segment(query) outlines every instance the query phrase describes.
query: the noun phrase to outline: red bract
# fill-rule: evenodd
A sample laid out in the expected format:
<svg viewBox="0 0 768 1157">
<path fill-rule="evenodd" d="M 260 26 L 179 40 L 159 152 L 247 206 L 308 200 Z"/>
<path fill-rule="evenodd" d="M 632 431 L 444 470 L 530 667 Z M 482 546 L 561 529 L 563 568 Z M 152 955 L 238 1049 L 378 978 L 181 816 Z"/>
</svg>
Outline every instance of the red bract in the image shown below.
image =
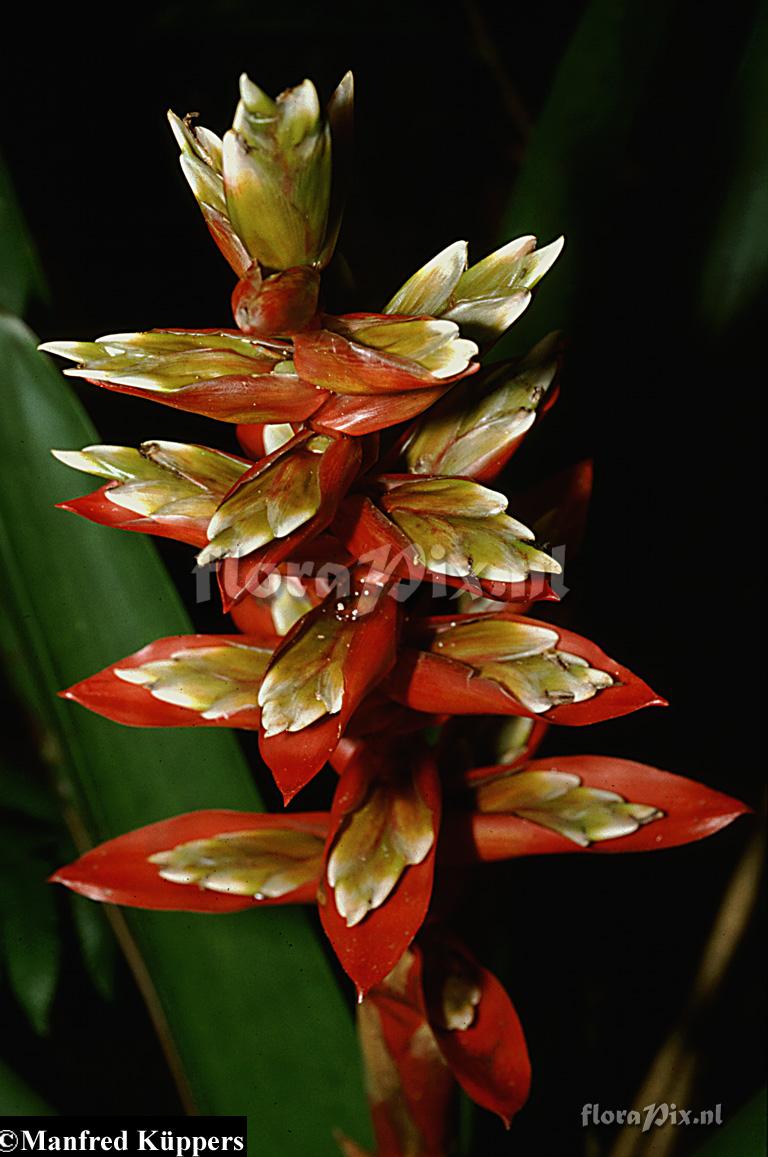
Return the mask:
<svg viewBox="0 0 768 1157">
<path fill-rule="evenodd" d="M 163 879 L 148 857 L 185 843 L 235 832 L 293 832 L 314 835 L 320 840 L 325 840 L 328 821 L 327 813 L 307 813 L 297 816 L 280 816 L 224 810 L 209 810 L 189 813 L 151 824 L 97 846 L 69 865 L 56 871 L 50 879 L 90 899 L 147 909 L 217 913 L 224 913 L 278 903 L 306 903 L 314 900 L 319 878 L 277 898 L 235 895 L 217 891 L 207 891 L 193 885 L 174 883 Z"/>
<path fill-rule="evenodd" d="M 339 577 L 348 573 L 352 558 L 336 539 L 329 535 L 322 534 L 298 548 L 289 559 L 269 571 L 263 582 L 232 606 L 230 614 L 237 627 L 245 634 L 270 634 L 285 635 L 293 624 L 311 608 L 320 604 L 333 589 Z M 292 605 L 298 600 L 301 605 Z"/>
<path fill-rule="evenodd" d="M 183 542 L 196 547 L 202 547 L 207 543 L 206 520 L 179 519 L 165 520 L 140 515 L 117 505 L 109 499 L 108 492 L 116 484 L 108 483 L 90 494 L 58 503 L 56 508 L 74 513 L 103 526 L 149 534 Z"/>
<path fill-rule="evenodd" d="M 557 771 L 577 776 L 585 786 L 616 793 L 629 801 L 652 806 L 664 814 L 630 834 L 582 846 L 565 836 L 512 814 L 497 813 L 489 814 L 472 813 L 467 822 L 457 820 L 453 849 L 463 846 L 466 857 L 486 861 L 512 858 L 523 855 L 571 852 L 615 853 L 639 851 L 656 851 L 696 841 L 713 834 L 751 810 L 741 802 L 687 778 L 632 761 L 609 756 L 583 755 L 542 758 L 526 763 L 519 771 Z M 477 768 L 467 775 L 468 785 L 473 786 L 510 770 L 503 767 Z"/>
<path fill-rule="evenodd" d="M 431 1027 L 439 1047 L 458 1082 L 470 1098 L 483 1107 L 497 1113 L 508 1127 L 512 1118 L 527 1101 L 530 1089 L 531 1071 L 525 1039 L 520 1021 L 507 993 L 494 975 L 479 964 L 470 952 L 452 935 L 427 935 L 424 945 L 424 997 Z M 456 1002 L 455 993 L 464 989 L 462 1002 Z"/>
<path fill-rule="evenodd" d="M 232 294 L 232 307 L 237 325 L 245 333 L 260 336 L 297 333 L 311 325 L 317 308 L 320 279 L 318 270 L 304 266 L 286 270 L 264 279 L 257 262 L 240 281 Z"/>
<path fill-rule="evenodd" d="M 432 387 L 392 394 L 345 395 L 331 393 L 311 417 L 313 428 L 344 433 L 350 436 L 364 436 L 408 420 L 422 412 L 444 394 L 443 387 Z"/>
<path fill-rule="evenodd" d="M 472 380 L 462 382 L 452 389 L 402 434 L 388 456 L 386 470 L 390 463 L 420 474 L 462 475 L 483 482 L 491 481 L 499 475 L 521 445 L 534 425 L 556 402 L 560 389 L 553 383 L 558 361 L 557 334 L 538 346 L 527 359 L 517 362 L 496 363 Z"/>
<path fill-rule="evenodd" d="M 441 810 L 439 773 L 433 755 L 423 748 L 409 753 L 407 747 L 378 742 L 358 743 L 353 757 L 347 762 L 335 792 L 326 847 L 326 871 L 321 888 L 320 918 L 343 968 L 352 979 L 362 997 L 395 967 L 425 918 L 431 894 Z M 328 871 L 329 856 L 342 850 L 339 840 L 347 832 L 351 843 L 349 871 L 372 873 L 357 884 L 365 905 L 366 890 L 392 870 L 392 860 L 403 853 L 401 843 L 406 843 L 414 824 L 412 814 L 403 839 L 398 845 L 398 818 L 402 826 L 406 789 L 425 805 L 424 820 L 433 839 L 430 848 L 417 863 L 403 866 L 391 890 L 379 904 L 368 909 L 363 919 L 349 926 L 338 906 L 337 896 Z M 376 791 L 385 797 L 376 809 Z M 351 824 L 358 822 L 361 832 L 351 831 Z M 381 855 L 381 863 L 376 865 L 376 856 Z"/>
<path fill-rule="evenodd" d="M 409 583 L 430 582 L 454 589 L 464 589 L 478 596 L 485 596 L 507 602 L 520 602 L 528 605 L 535 601 L 550 601 L 558 598 L 546 575 L 539 573 L 533 574 L 521 582 L 504 582 L 471 576 L 463 577 L 438 572 L 420 561 L 412 543 L 384 513 L 364 494 L 352 494 L 341 504 L 334 528 L 347 550 L 355 557 L 369 561 L 379 569 Z"/>
<path fill-rule="evenodd" d="M 301 422 L 311 418 L 320 408 L 329 396 L 327 392 L 293 377 L 265 373 L 260 375 L 240 376 L 227 375 L 180 388 L 172 393 L 162 393 L 153 389 L 110 382 L 89 376 L 86 380 L 99 387 L 228 423 L 260 423 Z"/>
<path fill-rule="evenodd" d="M 451 714 L 487 714 L 516 715 L 538 718 L 497 681 L 477 675 L 471 666 L 426 650 L 403 650 L 396 667 L 385 688 L 395 699 L 417 710 L 429 712 L 441 709 Z M 578 726 L 618 717 L 649 706 L 666 706 L 666 702 L 638 677 L 605 654 L 596 644 L 568 630 L 522 616 L 492 612 L 488 614 L 433 618 L 418 624 L 427 644 L 439 641 L 441 629 L 480 619 L 491 621 L 510 621 L 554 630 L 558 637 L 557 649 L 577 656 L 599 671 L 607 672 L 616 682 L 585 702 L 565 703 L 546 710 L 545 722 Z"/>
<path fill-rule="evenodd" d="M 370 992 L 358 1009 L 358 1024 L 364 1056 L 382 1079 L 370 1083 L 369 1097 L 379 1157 L 400 1157 L 406 1152 L 442 1157 L 449 1142 L 446 1131 L 453 1085 L 456 1080 L 473 1100 L 499 1114 L 507 1125 L 527 1099 L 530 1082 L 530 1067 L 524 1035 L 511 1002 L 498 981 L 455 938 L 433 931 L 404 955 L 398 966 Z M 359 1152 L 354 1146 L 344 1151 Z"/>
<path fill-rule="evenodd" d="M 400 394 L 421 389 L 444 390 L 470 373 L 475 373 L 480 366 L 476 363 L 471 364 L 460 373 L 447 377 L 437 377 L 411 359 L 370 347 L 348 339 L 337 332 L 321 329 L 297 335 L 294 341 L 294 363 L 300 377 L 320 388 L 344 395 Z M 393 323 L 402 319 L 380 315 L 351 315 L 347 318 L 338 318 L 338 322 L 367 319 Z"/>
<path fill-rule="evenodd" d="M 103 670 L 61 692 L 63 698 L 72 700 L 100 715 L 122 724 L 144 727 L 173 726 L 222 726 L 258 729 L 260 713 L 254 697 L 253 705 L 209 719 L 197 708 L 179 705 L 180 691 L 179 677 L 174 671 L 169 672 L 168 698 L 160 698 L 150 690 L 150 683 L 132 683 L 132 673 L 151 664 L 184 662 L 174 657 L 188 653 L 201 652 L 224 648 L 253 648 L 255 662 L 254 681 L 260 665 L 262 674 L 276 640 L 237 635 L 189 635 L 164 638 L 149 644 L 133 654 L 110 665 Z M 222 677 L 222 693 L 228 690 Z M 193 681 L 197 672 L 192 670 Z"/>
<path fill-rule="evenodd" d="M 318 481 L 321 496 L 317 512 L 293 532 L 275 539 L 266 545 L 241 557 L 226 558 L 219 565 L 218 578 L 224 611 L 229 611 L 248 591 L 253 592 L 278 565 L 301 550 L 307 544 L 328 528 L 334 518 L 338 506 L 361 467 L 363 450 L 360 442 L 342 436 L 334 437 L 329 448 L 321 457 Z M 241 478 L 226 497 L 224 502 L 235 495 L 247 484 L 259 478 L 273 465 L 288 457 L 312 438 L 312 431 L 303 431 L 273 453 L 256 464 Z"/>
<path fill-rule="evenodd" d="M 390 595 L 387 587 L 382 587 L 362 573 L 353 577 L 352 589 L 348 597 L 333 592 L 322 605 L 301 619 L 276 649 L 268 672 L 274 674 L 277 664 L 289 660 L 296 647 L 313 631 L 320 639 L 340 620 L 346 637 L 342 642 L 343 650 L 339 660 L 342 685 L 340 707 L 305 726 L 294 729 L 288 726 L 276 733 L 269 734 L 262 726 L 260 745 L 263 758 L 271 769 L 287 803 L 320 769 L 333 753 L 349 721 L 364 698 L 390 671 L 396 656 L 398 624 L 398 604 Z M 292 678 L 299 678 L 302 669 L 297 669 Z"/>
<path fill-rule="evenodd" d="M 421 980 L 421 953 L 416 948 L 404 956 L 399 966 L 369 993 L 358 1009 L 358 1024 L 362 1050 L 369 1070 L 378 1072 L 387 1079 L 369 1083 L 368 1094 L 377 1146 L 377 1157 L 399 1157 L 408 1151 L 428 1157 L 442 1157 L 449 1142 L 449 1112 L 453 1097 L 454 1081 L 431 1031 L 425 1012 Z"/>
<path fill-rule="evenodd" d="M 212 811 L 180 816 L 110 840 L 52 877 L 91 898 L 141 907 L 213 912 L 318 899 L 323 929 L 361 997 L 360 1030 L 379 1157 L 439 1157 L 452 1150 L 450 1104 L 454 1082 L 508 1124 L 529 1093 L 530 1065 L 520 1023 L 506 993 L 448 929 L 462 871 L 476 863 L 543 853 L 657 850 L 711 835 L 748 809 L 737 801 L 679 776 L 604 755 L 532 758 L 551 724 L 585 725 L 665 703 L 646 683 L 579 634 L 520 614 L 535 600 L 556 600 L 563 558 L 581 545 L 592 478 L 591 462 L 581 462 L 512 499 L 482 484 L 496 477 L 557 396 L 558 336 L 551 334 L 521 358 L 480 368 L 480 358 L 525 309 L 562 248 L 562 237 L 543 246 L 526 234 L 472 264 L 465 241 L 451 243 L 408 278 L 379 313 L 326 314 L 322 281 L 338 236 L 350 134 L 352 86 L 346 76 L 325 112 L 309 80 L 273 100 L 244 76 L 234 124 L 222 140 L 189 118 L 170 117 L 184 172 L 211 232 L 239 279 L 231 300 L 239 329 L 152 330 L 42 347 L 76 364 L 65 372 L 113 390 L 233 424 L 248 460 L 224 450 L 161 440 L 131 447 L 99 445 L 53 452 L 62 463 L 107 480 L 95 493 L 60 504 L 98 523 L 182 540 L 201 549 L 198 565 L 216 564 L 223 602 L 242 635 L 185 635 L 159 640 L 61 693 L 103 716 L 133 726 L 228 726 L 259 731 L 260 750 L 287 802 L 329 762 L 339 776 L 330 812 L 275 816 Z M 499 716 L 481 732 L 462 716 Z M 428 612 L 448 605 L 461 613 L 436 617 Z"/>
</svg>

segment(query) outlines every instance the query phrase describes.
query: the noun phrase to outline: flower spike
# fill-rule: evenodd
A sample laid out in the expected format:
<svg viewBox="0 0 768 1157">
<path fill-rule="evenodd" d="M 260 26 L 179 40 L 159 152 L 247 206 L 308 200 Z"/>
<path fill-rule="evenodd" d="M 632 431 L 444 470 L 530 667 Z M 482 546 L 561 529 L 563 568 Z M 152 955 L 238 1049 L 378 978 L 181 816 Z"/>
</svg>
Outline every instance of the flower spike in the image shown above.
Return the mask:
<svg viewBox="0 0 768 1157">
<path fill-rule="evenodd" d="M 481 367 L 481 356 L 527 308 L 537 285 L 561 253 L 563 238 L 542 247 L 525 234 L 471 265 L 465 240 L 449 244 L 408 279 L 379 312 L 328 313 L 322 280 L 339 236 L 352 134 L 353 79 L 347 73 L 324 111 L 309 79 L 272 98 L 243 74 L 232 127 L 220 138 L 188 117 L 169 115 L 182 166 L 211 234 L 238 278 L 230 299 L 236 328 L 158 329 L 40 346 L 72 363 L 64 372 L 105 388 L 231 424 L 245 456 L 171 440 L 52 451 L 60 462 L 101 479 L 96 492 L 59 504 L 100 524 L 172 538 L 196 546 L 199 565 L 215 567 L 223 604 L 240 633 L 160 638 L 60 694 L 129 727 L 221 726 L 258 731 L 260 752 L 287 804 L 326 764 L 330 811 L 273 815 L 205 810 L 160 821 L 108 841 L 56 872 L 52 879 L 95 900 L 159 910 L 230 912 L 279 903 L 317 903 L 321 925 L 359 997 L 358 1022 L 378 1157 L 438 1157 L 454 1148 L 450 1115 L 456 1085 L 508 1125 L 529 1095 L 530 1065 L 523 1029 L 507 993 L 449 929 L 465 873 L 482 862 L 553 853 L 598 854 L 671 848 L 717 832 L 749 809 L 737 801 L 691 780 L 623 759 L 603 756 L 539 756 L 553 725 L 583 726 L 666 702 L 632 672 L 570 629 L 523 616 L 533 602 L 560 598 L 563 551 L 576 552 L 583 536 L 594 471 L 588 460 L 564 469 L 546 462 L 543 481 L 512 496 L 490 487 L 557 395 L 561 340 L 551 333 L 524 357 Z M 352 1139 L 337 1136 L 345 1157 L 369 1157 Z M 469 716 L 496 717 L 478 727 Z"/>
</svg>

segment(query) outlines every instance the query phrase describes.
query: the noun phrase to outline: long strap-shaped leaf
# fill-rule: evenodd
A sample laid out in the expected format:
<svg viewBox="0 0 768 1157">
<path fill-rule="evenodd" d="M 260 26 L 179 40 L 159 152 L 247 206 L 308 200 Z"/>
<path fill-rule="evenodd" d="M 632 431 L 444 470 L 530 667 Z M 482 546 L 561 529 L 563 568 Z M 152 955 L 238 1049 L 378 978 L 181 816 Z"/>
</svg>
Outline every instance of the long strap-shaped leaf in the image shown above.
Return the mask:
<svg viewBox="0 0 768 1157">
<path fill-rule="evenodd" d="M 56 699 L 56 690 L 159 636 L 187 632 L 191 627 L 152 545 L 142 539 L 97 527 L 53 509 L 53 503 L 71 494 L 72 476 L 49 456 L 49 447 L 75 447 L 95 441 L 95 432 L 64 382 L 36 351 L 33 337 L 19 321 L 0 317 L 0 378 L 3 390 L 3 421 L 0 436 L 0 557 L 4 577 L 2 634 L 12 675 L 33 712 L 63 786 L 81 811 L 90 839 L 103 840 L 134 827 L 190 809 L 213 807 L 259 810 L 260 802 L 234 738 L 227 732 L 125 730 Z M 229 916 L 129 913 L 128 924 L 196 1109 L 209 1113 L 249 1113 L 255 1143 L 264 1151 L 298 1155 L 336 1153 L 330 1132 L 335 1125 L 358 1135 L 367 1131 L 351 1019 L 302 910 L 272 910 Z"/>
</svg>

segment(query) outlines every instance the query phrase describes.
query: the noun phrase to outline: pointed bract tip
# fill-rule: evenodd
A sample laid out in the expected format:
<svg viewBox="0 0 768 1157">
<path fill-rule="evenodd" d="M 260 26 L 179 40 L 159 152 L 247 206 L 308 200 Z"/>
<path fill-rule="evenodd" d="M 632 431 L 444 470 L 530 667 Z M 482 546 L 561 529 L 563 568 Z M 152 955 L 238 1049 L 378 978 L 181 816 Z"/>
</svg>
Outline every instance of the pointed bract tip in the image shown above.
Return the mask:
<svg viewBox="0 0 768 1157">
<path fill-rule="evenodd" d="M 77 359 L 77 354 L 73 352 L 75 348 L 82 343 L 68 341 L 51 341 L 42 343 L 37 346 L 38 351 L 48 353 L 57 356 Z"/>
<path fill-rule="evenodd" d="M 82 458 L 82 451 L 74 451 L 51 449 L 50 452 L 55 459 L 63 464 L 76 469 Z"/>
<path fill-rule="evenodd" d="M 341 110 L 351 111 L 354 99 L 354 75 L 350 69 L 344 75 L 330 97 L 327 108 L 329 118 L 333 120 L 334 115 L 338 115 Z"/>
<path fill-rule="evenodd" d="M 187 147 L 187 143 L 184 122 L 173 110 L 168 109 L 166 115 L 175 139 L 180 149 L 184 152 Z"/>
<path fill-rule="evenodd" d="M 274 113 L 274 101 L 257 85 L 250 78 L 244 71 L 239 78 L 239 88 L 240 98 L 250 111 L 261 111 L 265 116 Z"/>
<path fill-rule="evenodd" d="M 222 607 L 222 611 L 226 614 L 230 613 L 234 607 L 239 601 L 239 594 L 230 595 L 220 588 L 220 594 Z"/>
</svg>

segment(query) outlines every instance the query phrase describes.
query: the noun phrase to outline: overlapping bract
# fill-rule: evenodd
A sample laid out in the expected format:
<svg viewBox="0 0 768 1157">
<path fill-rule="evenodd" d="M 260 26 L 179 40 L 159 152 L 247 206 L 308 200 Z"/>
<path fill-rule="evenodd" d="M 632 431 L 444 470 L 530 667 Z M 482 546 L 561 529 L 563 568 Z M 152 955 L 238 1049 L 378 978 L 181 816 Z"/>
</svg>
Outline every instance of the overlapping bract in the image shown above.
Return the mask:
<svg viewBox="0 0 768 1157">
<path fill-rule="evenodd" d="M 525 615 L 536 601 L 557 600 L 563 558 L 582 538 L 592 467 L 584 462 L 512 500 L 489 486 L 557 395 L 558 337 L 551 334 L 524 357 L 480 369 L 480 357 L 529 305 L 536 285 L 560 254 L 562 239 L 538 249 L 534 237 L 523 236 L 470 266 L 465 242 L 451 244 L 406 281 L 379 313 L 328 314 L 323 307 L 321 276 L 337 244 L 350 136 L 352 84 L 346 76 L 324 112 L 309 80 L 273 99 L 244 76 L 233 124 L 223 137 L 170 114 L 184 172 L 214 239 L 239 279 L 231 299 L 237 329 L 158 329 L 41 347 L 76 364 L 64 372 L 125 393 L 236 425 L 243 453 L 168 441 L 55 450 L 62 463 L 105 480 L 98 490 L 60 505 L 103 525 L 175 538 L 198 549 L 198 567 L 216 566 L 222 600 L 240 633 L 158 639 L 62 693 L 108 719 L 134 726 L 227 726 L 259 731 L 260 750 L 287 803 L 329 762 L 339 776 L 329 811 L 278 816 L 208 811 L 163 820 L 95 848 L 52 878 L 93 899 L 150 908 L 218 912 L 278 903 L 318 902 L 322 925 L 360 997 L 360 1030 L 379 1157 L 444 1152 L 447 1108 L 454 1082 L 508 1123 L 527 1098 L 530 1070 L 522 1029 L 506 992 L 444 925 L 449 902 L 439 868 L 547 852 L 653 850 L 708 836 L 746 810 L 740 803 L 678 776 L 605 756 L 532 758 L 551 724 L 583 725 L 665 702 L 640 679 L 579 634 Z M 477 767 L 469 724 L 457 739 L 450 716 L 496 715 L 502 725 L 487 766 Z"/>
</svg>

